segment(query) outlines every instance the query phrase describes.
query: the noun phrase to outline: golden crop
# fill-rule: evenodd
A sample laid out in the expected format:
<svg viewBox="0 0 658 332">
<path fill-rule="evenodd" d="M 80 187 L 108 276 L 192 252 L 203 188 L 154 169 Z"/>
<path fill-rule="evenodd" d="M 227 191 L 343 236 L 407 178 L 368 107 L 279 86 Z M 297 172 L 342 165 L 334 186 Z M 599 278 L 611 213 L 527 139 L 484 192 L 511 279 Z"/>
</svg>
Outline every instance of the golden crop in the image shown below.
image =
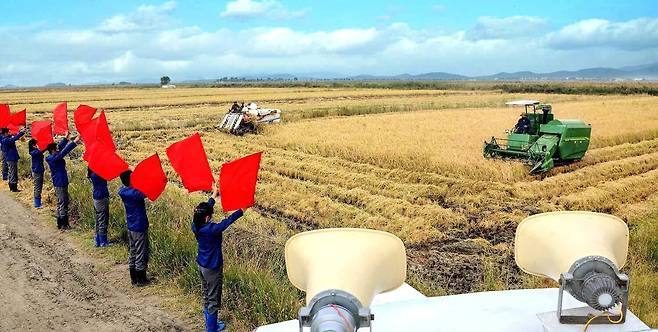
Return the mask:
<svg viewBox="0 0 658 332">
<path fill-rule="evenodd" d="M 248 221 L 235 226 L 278 243 L 300 230 L 328 227 L 365 227 L 389 231 L 403 239 L 408 248 L 411 277 L 420 284 L 435 284 L 442 291 L 453 293 L 498 288 L 512 288 L 532 284 L 514 266 L 512 244 L 516 224 L 530 214 L 565 209 L 598 211 L 618 215 L 631 224 L 655 212 L 658 203 L 658 98 L 647 96 L 604 96 L 507 94 L 496 91 L 456 91 L 326 88 L 228 88 L 134 89 L 115 89 L 61 90 L 2 92 L 0 98 L 37 112 L 30 121 L 46 116 L 56 102 L 67 100 L 71 109 L 81 103 L 108 109 L 108 118 L 121 154 L 133 165 L 156 151 L 164 158 L 168 145 L 197 131 L 201 132 L 213 169 L 218 172 L 222 163 L 255 151 L 265 151 L 257 194 L 257 206 Z M 559 167 L 540 177 L 527 175 L 529 168 L 520 162 L 484 159 L 481 153 L 483 142 L 492 136 L 503 137 L 505 130 L 513 127 L 521 110 L 504 107 L 504 101 L 522 98 L 539 99 L 552 104 L 557 119 L 579 118 L 593 125 L 591 148 L 583 161 Z M 284 123 L 267 128 L 262 134 L 237 137 L 216 131 L 215 127 L 233 100 L 259 102 L 262 106 L 282 108 Z M 636 288 L 633 303 L 639 308 L 652 300 L 648 283 L 643 289 Z M 166 162 L 165 168 L 175 186 L 177 177 Z M 639 312 L 651 317 L 654 306 Z"/>
</svg>

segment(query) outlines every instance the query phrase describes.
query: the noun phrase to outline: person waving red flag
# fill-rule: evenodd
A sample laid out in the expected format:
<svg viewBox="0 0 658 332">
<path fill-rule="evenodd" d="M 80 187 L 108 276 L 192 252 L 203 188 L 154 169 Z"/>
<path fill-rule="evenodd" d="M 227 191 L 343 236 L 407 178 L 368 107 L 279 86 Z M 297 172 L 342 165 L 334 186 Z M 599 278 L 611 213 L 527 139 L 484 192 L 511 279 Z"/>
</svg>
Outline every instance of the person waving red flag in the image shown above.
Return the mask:
<svg viewBox="0 0 658 332">
<path fill-rule="evenodd" d="M 175 171 L 181 178 L 184 187 L 190 192 L 205 190 L 212 190 L 214 180 L 206 154 L 199 133 L 196 133 L 190 137 L 173 144 L 166 151 L 168 157 Z"/>
<path fill-rule="evenodd" d="M 262 155 L 262 151 L 222 165 L 219 181 L 222 207 L 225 212 L 232 211 L 253 206 L 255 199 L 256 184 Z"/>
</svg>

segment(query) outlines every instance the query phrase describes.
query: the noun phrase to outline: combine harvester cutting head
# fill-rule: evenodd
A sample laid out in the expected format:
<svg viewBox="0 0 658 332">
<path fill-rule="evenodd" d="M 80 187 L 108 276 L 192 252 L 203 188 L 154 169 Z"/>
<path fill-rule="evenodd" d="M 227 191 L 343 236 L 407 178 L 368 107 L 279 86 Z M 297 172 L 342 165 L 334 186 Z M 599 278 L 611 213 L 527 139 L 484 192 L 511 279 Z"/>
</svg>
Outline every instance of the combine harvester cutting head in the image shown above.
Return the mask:
<svg viewBox="0 0 658 332">
<path fill-rule="evenodd" d="M 524 160 L 528 164 L 532 165 L 531 174 L 543 173 L 553 168 L 555 164 L 563 164 L 579 160 L 583 158 L 589 146 L 591 131 L 591 125 L 587 124 L 581 120 L 555 120 L 551 105 L 545 104 L 532 100 L 519 100 L 506 103 L 511 106 L 525 106 L 525 111 L 517 124 L 508 134 L 507 139 L 492 137 L 490 142 L 484 141 L 483 156 L 494 158 L 508 158 Z"/>
<path fill-rule="evenodd" d="M 241 136 L 247 133 L 257 133 L 262 125 L 277 123 L 281 122 L 281 111 L 278 109 L 260 109 L 256 103 L 251 103 L 243 107 L 237 107 L 236 103 L 223 118 L 218 127 L 221 130 L 227 131 L 232 134 Z"/>
</svg>

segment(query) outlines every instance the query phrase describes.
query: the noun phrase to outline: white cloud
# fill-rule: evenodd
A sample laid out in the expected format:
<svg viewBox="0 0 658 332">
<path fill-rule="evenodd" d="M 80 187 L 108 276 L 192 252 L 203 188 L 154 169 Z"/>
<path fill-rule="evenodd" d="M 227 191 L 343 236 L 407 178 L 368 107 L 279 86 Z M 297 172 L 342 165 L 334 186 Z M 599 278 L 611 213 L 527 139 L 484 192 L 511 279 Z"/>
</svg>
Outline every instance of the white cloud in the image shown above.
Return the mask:
<svg viewBox="0 0 658 332">
<path fill-rule="evenodd" d="M 104 21 L 99 25 L 98 30 L 103 32 L 116 33 L 127 32 L 144 31 L 165 28 L 169 25 L 169 15 L 176 7 L 176 1 L 168 1 L 159 6 L 151 5 L 142 5 L 134 12 L 128 15 L 122 14 L 116 15 L 109 18 Z"/>
<path fill-rule="evenodd" d="M 593 47 L 609 47 L 630 50 L 637 50 L 658 47 L 658 18 L 640 18 L 622 22 L 613 22 L 601 19 L 589 19 L 580 21 L 566 26 L 559 31 L 548 34 L 547 39 L 548 46 L 558 49 L 573 49 Z"/>
<path fill-rule="evenodd" d="M 438 13 L 441 13 L 445 11 L 446 10 L 446 6 L 442 4 L 435 4 L 432 6 L 432 10 Z"/>
<path fill-rule="evenodd" d="M 474 40 L 487 39 L 505 39 L 532 36 L 545 30 L 548 25 L 546 19 L 540 17 L 526 16 L 514 16 L 502 18 L 483 16 L 485 17 L 479 17 L 474 27 L 468 31 L 467 37 Z"/>
<path fill-rule="evenodd" d="M 542 22 L 542 19 L 524 18 L 480 19 L 470 30 L 448 32 L 419 29 L 400 22 L 374 27 L 347 27 L 336 29 L 302 31 L 284 26 L 209 30 L 198 27 L 174 24 L 170 13 L 176 5 L 171 2 L 158 6 L 141 6 L 131 13 L 121 14 L 128 22 L 141 15 L 151 17 L 138 27 L 127 23 L 109 28 L 106 20 L 93 27 L 68 30 L 49 30 L 44 27 L 32 29 L 0 29 L 3 46 L 0 50 L 0 85 L 9 84 L 29 85 L 56 82 L 77 83 L 157 80 L 165 74 L 179 80 L 268 73 L 334 72 L 341 74 L 391 74 L 441 71 L 470 75 L 479 75 L 518 70 L 548 71 L 599 66 L 618 66 L 655 62 L 658 57 L 658 47 L 645 39 L 654 39 L 651 20 L 644 21 L 644 38 L 627 27 L 639 25 L 635 20 L 618 23 L 595 21 L 587 23 L 578 22 L 557 31 L 537 36 L 529 36 L 513 29 L 505 28 L 503 23 Z M 615 31 L 622 31 L 642 47 L 619 46 L 624 40 Z M 583 45 L 600 47 L 593 53 Z M 479 31 L 479 38 L 474 38 L 473 31 Z"/>
<path fill-rule="evenodd" d="M 305 16 L 308 10 L 307 9 L 292 11 L 287 9 L 277 0 L 235 0 L 227 3 L 225 10 L 219 15 L 224 18 L 243 19 L 265 18 L 278 19 L 282 20 L 299 18 Z"/>
</svg>

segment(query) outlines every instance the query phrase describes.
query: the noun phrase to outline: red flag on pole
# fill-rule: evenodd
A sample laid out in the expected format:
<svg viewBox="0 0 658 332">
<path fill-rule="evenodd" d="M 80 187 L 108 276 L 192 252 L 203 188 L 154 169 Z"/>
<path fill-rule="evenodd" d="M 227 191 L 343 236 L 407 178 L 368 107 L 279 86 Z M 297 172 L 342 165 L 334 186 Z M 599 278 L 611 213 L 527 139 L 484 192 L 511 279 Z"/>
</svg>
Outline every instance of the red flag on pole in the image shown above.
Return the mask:
<svg viewBox="0 0 658 332">
<path fill-rule="evenodd" d="M 96 112 L 96 109 L 86 105 L 79 105 L 74 114 L 74 123 L 79 133 L 83 128 L 82 127 L 91 121 Z"/>
<path fill-rule="evenodd" d="M 0 104 L 0 128 L 7 128 L 10 123 L 10 121 L 11 115 L 9 106 L 5 104 Z"/>
<path fill-rule="evenodd" d="M 82 125 L 80 130 L 80 134 L 85 145 L 85 151 L 83 155 L 83 160 L 88 160 L 89 156 L 94 150 L 96 145 L 100 143 L 105 149 L 109 149 L 112 151 L 116 151 L 116 147 L 113 140 L 104 112 L 101 112 L 99 116 L 86 124 Z"/>
<path fill-rule="evenodd" d="M 262 153 L 260 152 L 248 156 L 222 165 L 219 181 L 222 207 L 225 212 L 253 206 L 257 180 Z"/>
<path fill-rule="evenodd" d="M 144 160 L 137 165 L 131 176 L 131 186 L 136 189 L 145 194 L 151 201 L 155 201 L 162 193 L 165 189 L 168 180 L 166 174 L 162 168 L 161 161 L 157 153 Z"/>
<path fill-rule="evenodd" d="M 97 119 L 96 128 L 95 135 L 96 133 L 96 140 L 109 148 L 113 151 L 116 151 L 116 146 L 114 143 L 104 111 L 102 111 Z"/>
<path fill-rule="evenodd" d="M 110 181 L 114 179 L 129 168 L 128 164 L 114 151 L 109 147 L 99 142 L 97 142 L 88 157 L 88 165 L 91 170 L 105 180 Z"/>
<path fill-rule="evenodd" d="M 91 153 L 93 146 L 96 142 L 96 133 L 98 118 L 96 118 L 84 124 L 77 127 L 79 135 L 80 135 L 83 142 L 85 146 L 85 150 L 83 156 L 83 160 L 88 161 L 89 156 Z"/>
<path fill-rule="evenodd" d="M 10 123 L 7 127 L 8 128 L 11 135 L 15 135 L 19 133 L 20 129 L 20 127 Z"/>
<path fill-rule="evenodd" d="M 64 135 L 68 132 L 69 128 L 68 121 L 67 104 L 68 103 L 64 102 L 59 104 L 54 108 L 53 112 L 54 128 L 53 132 L 57 135 Z"/>
<path fill-rule="evenodd" d="M 31 134 L 32 138 L 36 139 L 38 148 L 44 152 L 49 144 L 54 143 L 52 132 L 51 121 L 34 121 L 31 125 Z"/>
<path fill-rule="evenodd" d="M 26 109 L 25 109 L 21 111 L 10 115 L 10 124 L 15 126 L 17 127 L 26 125 Z"/>
<path fill-rule="evenodd" d="M 212 186 L 214 181 L 211 169 L 199 134 L 197 133 L 192 136 L 171 145 L 166 152 L 169 159 L 176 173 L 180 176 L 184 186 L 190 193 L 202 190 L 212 190 Z"/>
</svg>

